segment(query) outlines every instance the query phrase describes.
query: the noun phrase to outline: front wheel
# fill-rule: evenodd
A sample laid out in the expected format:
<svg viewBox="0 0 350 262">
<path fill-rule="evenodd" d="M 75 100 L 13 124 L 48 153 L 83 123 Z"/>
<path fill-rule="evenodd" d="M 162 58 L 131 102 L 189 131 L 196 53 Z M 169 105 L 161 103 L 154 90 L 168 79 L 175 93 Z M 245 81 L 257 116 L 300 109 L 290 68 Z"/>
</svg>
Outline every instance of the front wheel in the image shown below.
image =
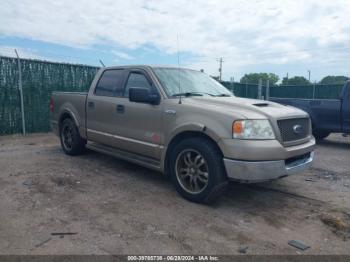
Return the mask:
<svg viewBox="0 0 350 262">
<path fill-rule="evenodd" d="M 211 140 L 202 138 L 190 138 L 182 141 L 175 146 L 171 153 L 170 159 L 169 172 L 173 183 L 177 191 L 186 199 L 194 202 L 203 203 L 208 203 L 213 201 L 222 195 L 228 184 L 228 180 L 226 174 L 221 154 Z"/>
</svg>

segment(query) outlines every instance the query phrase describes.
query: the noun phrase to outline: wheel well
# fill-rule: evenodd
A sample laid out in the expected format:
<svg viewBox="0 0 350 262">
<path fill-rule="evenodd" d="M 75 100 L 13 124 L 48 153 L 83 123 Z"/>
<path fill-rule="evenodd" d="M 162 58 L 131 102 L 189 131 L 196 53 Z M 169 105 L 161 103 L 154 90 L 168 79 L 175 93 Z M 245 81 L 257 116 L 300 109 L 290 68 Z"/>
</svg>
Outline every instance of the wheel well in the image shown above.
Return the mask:
<svg viewBox="0 0 350 262">
<path fill-rule="evenodd" d="M 209 136 L 208 135 L 201 132 L 195 131 L 187 131 L 180 133 L 173 137 L 169 144 L 167 148 L 165 159 L 165 161 L 164 170 L 166 175 L 167 173 L 169 163 L 170 157 L 169 157 L 175 145 L 179 143 L 181 141 L 185 139 L 192 138 L 202 138 L 207 140 L 208 142 L 213 144 L 221 155 L 222 157 L 223 155 L 223 154 L 221 150 L 215 141 Z"/>
<path fill-rule="evenodd" d="M 61 128 L 61 126 L 64 120 L 67 119 L 71 119 L 73 120 L 72 116 L 67 112 L 65 112 L 60 116 L 59 121 L 59 131 Z"/>
</svg>

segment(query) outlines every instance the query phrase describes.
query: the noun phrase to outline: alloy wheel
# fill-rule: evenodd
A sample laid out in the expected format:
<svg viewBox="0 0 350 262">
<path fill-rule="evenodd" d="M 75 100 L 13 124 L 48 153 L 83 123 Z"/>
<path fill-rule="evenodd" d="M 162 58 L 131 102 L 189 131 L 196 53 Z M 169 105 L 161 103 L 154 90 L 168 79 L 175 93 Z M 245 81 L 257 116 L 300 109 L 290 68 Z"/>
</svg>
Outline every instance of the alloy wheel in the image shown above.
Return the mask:
<svg viewBox="0 0 350 262">
<path fill-rule="evenodd" d="M 207 163 L 203 156 L 197 151 L 192 149 L 186 149 L 179 154 L 176 160 L 176 164 L 175 168 L 176 174 L 177 179 L 183 189 L 192 194 L 197 194 L 203 191 L 207 187 L 208 183 L 209 175 L 209 171 Z"/>
</svg>

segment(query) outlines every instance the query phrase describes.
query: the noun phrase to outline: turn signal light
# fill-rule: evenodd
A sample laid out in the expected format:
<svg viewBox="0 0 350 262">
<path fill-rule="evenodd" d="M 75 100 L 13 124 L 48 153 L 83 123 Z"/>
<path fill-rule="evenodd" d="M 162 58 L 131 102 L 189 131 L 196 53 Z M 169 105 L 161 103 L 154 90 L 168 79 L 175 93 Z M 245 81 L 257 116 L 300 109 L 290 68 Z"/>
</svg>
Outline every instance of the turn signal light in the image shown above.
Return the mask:
<svg viewBox="0 0 350 262">
<path fill-rule="evenodd" d="M 243 126 L 241 121 L 235 121 L 232 126 L 232 130 L 233 134 L 241 134 L 243 131 Z"/>
</svg>

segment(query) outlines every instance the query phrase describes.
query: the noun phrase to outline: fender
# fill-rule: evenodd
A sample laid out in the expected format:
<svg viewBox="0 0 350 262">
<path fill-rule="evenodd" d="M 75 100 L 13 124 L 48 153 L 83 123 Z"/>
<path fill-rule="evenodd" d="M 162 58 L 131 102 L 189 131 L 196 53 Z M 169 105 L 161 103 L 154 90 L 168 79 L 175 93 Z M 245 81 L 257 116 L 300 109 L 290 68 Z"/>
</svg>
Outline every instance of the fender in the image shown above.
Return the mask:
<svg viewBox="0 0 350 262">
<path fill-rule="evenodd" d="M 183 132 L 193 131 L 196 132 L 200 132 L 207 135 L 212 139 L 217 142 L 220 138 L 217 134 L 210 129 L 207 128 L 204 124 L 196 122 L 192 122 L 190 123 L 186 123 L 182 124 L 174 129 L 170 134 L 168 139 L 165 144 L 168 145 L 172 140 L 175 136 Z"/>
<path fill-rule="evenodd" d="M 165 169 L 166 156 L 168 148 L 168 147 L 172 140 L 178 135 L 182 133 L 189 132 L 197 132 L 205 134 L 213 140 L 217 142 L 219 141 L 220 137 L 214 132 L 206 127 L 204 124 L 196 122 L 190 122 L 186 123 L 181 124 L 183 125 L 178 126 L 170 133 L 169 137 L 165 142 L 167 143 L 165 143 L 161 157 L 161 169 L 164 173 Z"/>
<path fill-rule="evenodd" d="M 80 124 L 76 116 L 71 109 L 67 108 L 65 108 L 60 114 L 60 121 L 62 117 L 62 116 L 67 113 L 73 120 L 78 128 L 80 127 Z"/>
<path fill-rule="evenodd" d="M 63 115 L 63 114 L 67 114 L 72 118 L 74 122 L 77 127 L 81 137 L 85 139 L 87 138 L 85 124 L 85 122 L 81 123 L 79 116 L 78 118 L 78 113 L 73 113 L 75 112 L 71 109 L 66 107 L 67 108 L 63 108 L 61 114 L 60 112 L 60 116 L 59 120 L 60 122 Z M 86 119 L 82 120 L 85 121 L 85 120 Z"/>
</svg>

